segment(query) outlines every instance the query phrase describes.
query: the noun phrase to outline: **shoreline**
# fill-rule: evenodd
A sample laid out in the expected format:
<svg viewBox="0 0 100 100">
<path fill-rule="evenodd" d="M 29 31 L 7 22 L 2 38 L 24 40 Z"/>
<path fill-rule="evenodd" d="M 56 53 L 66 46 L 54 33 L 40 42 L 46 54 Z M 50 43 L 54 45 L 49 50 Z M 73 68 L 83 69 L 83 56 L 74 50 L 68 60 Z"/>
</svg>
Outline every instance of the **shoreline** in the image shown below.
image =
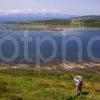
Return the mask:
<svg viewBox="0 0 100 100">
<path fill-rule="evenodd" d="M 4 31 L 8 30 L 9 31 L 56 31 L 60 32 L 72 30 L 91 30 L 89 29 L 94 30 L 100 30 L 100 28 L 90 27 L 62 27 L 64 28 L 60 27 L 57 27 L 53 29 L 48 27 L 49 28 L 31 28 L 27 27 L 25 28 L 0 28 L 0 30 Z"/>
<path fill-rule="evenodd" d="M 16 31 L 56 31 L 60 32 L 70 30 L 68 29 L 73 30 L 77 30 L 88 29 L 86 30 L 90 29 L 95 30 L 100 30 L 100 27 L 98 26 L 91 26 L 77 25 L 76 26 L 72 24 L 73 25 L 69 24 L 71 25 L 61 24 L 61 26 L 58 22 L 58 24 L 53 24 L 55 25 L 51 24 L 55 22 L 53 22 L 50 24 L 44 24 L 44 22 L 39 22 L 41 23 L 35 22 L 0 22 L 1 26 L 2 24 L 7 25 L 9 25 L 7 26 L 12 25 L 16 25 L 13 27 L 1 27 L 0 30 L 4 30 L 5 32 L 5 30 Z"/>
<path fill-rule="evenodd" d="M 80 71 L 91 72 L 100 74 L 100 63 L 92 62 L 81 62 L 83 63 L 68 62 L 63 63 L 57 62 L 48 62 L 44 63 L 41 63 L 40 66 L 39 66 L 35 64 L 27 64 L 23 63 L 19 64 L 11 63 L 13 64 L 9 63 L 11 64 L 7 63 L 0 63 L 0 70 L 3 69 L 10 69 L 8 68 L 17 69 L 27 69 L 36 70 L 40 70 L 55 71 L 59 71 L 63 72 L 72 71 Z"/>
</svg>

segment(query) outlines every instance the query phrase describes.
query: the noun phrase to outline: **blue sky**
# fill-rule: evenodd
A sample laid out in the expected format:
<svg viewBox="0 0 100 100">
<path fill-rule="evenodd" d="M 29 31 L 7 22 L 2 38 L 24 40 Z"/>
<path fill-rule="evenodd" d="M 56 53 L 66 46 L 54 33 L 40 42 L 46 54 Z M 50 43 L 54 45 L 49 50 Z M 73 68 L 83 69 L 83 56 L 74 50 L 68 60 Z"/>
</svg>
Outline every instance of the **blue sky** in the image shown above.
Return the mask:
<svg viewBox="0 0 100 100">
<path fill-rule="evenodd" d="M 6 12 L 10 10 L 17 11 L 15 10 L 19 11 L 18 10 L 20 11 L 24 9 L 25 12 L 25 9 L 32 9 L 36 11 L 40 11 L 38 10 L 45 11 L 41 9 L 43 9 L 51 11 L 58 11 L 63 12 L 67 14 L 76 15 L 100 15 L 100 0 L 0 0 L 0 12 Z"/>
</svg>

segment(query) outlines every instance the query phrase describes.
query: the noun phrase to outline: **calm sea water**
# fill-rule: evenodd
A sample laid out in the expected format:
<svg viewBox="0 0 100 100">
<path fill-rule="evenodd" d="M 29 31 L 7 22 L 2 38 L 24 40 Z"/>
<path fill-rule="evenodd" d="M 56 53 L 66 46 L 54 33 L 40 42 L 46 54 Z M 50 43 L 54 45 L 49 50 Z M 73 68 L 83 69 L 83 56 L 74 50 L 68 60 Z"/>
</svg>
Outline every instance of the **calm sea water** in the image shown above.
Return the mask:
<svg viewBox="0 0 100 100">
<path fill-rule="evenodd" d="M 99 40 L 100 34 L 100 30 L 86 29 L 80 29 L 82 30 L 76 29 L 72 29 L 68 30 L 62 34 L 62 32 L 58 32 L 50 31 L 52 32 L 44 31 L 31 31 L 27 32 L 23 31 L 3 31 L 5 30 L 0 31 L 0 60 L 1 62 L 5 60 L 1 57 L 4 56 L 6 58 L 10 58 L 15 52 L 16 54 L 15 49 L 18 48 L 19 48 L 18 55 L 14 61 L 12 59 L 12 62 L 21 63 L 31 63 L 36 62 L 36 55 L 38 58 L 38 59 L 42 57 L 40 56 L 42 55 L 45 58 L 49 58 L 53 51 L 56 52 L 56 53 L 52 60 L 55 61 L 60 61 L 64 58 L 62 58 L 62 53 L 64 57 L 65 56 L 66 56 L 66 60 L 73 61 L 77 61 L 78 59 L 78 53 L 81 52 L 81 51 L 78 51 L 78 43 L 76 42 L 77 40 L 73 41 L 69 41 L 67 45 L 66 43 L 68 39 L 72 38 L 78 38 L 78 40 L 79 41 L 81 42 L 82 49 L 82 60 L 85 61 L 92 60 L 88 53 L 87 46 L 90 41 L 94 42 L 92 43 L 91 44 L 91 49 L 92 55 L 96 58 L 100 58 L 100 38 Z M 25 53 L 24 55 L 25 49 L 28 53 L 29 58 L 32 58 L 32 61 L 27 61 L 24 59 Z M 39 50 L 35 48 L 38 46 L 41 45 L 40 48 L 40 49 L 41 55 L 39 55 L 38 56 L 38 52 Z M 12 39 L 16 42 L 17 42 L 18 46 L 19 47 L 15 46 L 15 45 Z M 27 39 L 31 41 L 28 41 L 28 51 L 24 48 L 27 48 Z M 62 47 L 65 43 L 66 45 L 65 46 L 66 50 L 63 50 Z M 26 35 L 26 39 L 25 38 L 23 43 L 23 37 L 25 37 Z M 62 43 L 62 39 L 67 39 L 63 42 Z M 44 42 L 41 43 L 41 39 L 42 41 L 44 38 Z M 55 46 L 56 43 L 57 49 Z M 79 49 L 81 48 L 80 46 Z M 26 40 L 26 44 L 25 43 Z M 53 47 L 54 45 L 54 49 Z M 37 55 L 36 54 L 37 51 Z M 27 56 L 27 53 L 26 54 Z"/>
</svg>

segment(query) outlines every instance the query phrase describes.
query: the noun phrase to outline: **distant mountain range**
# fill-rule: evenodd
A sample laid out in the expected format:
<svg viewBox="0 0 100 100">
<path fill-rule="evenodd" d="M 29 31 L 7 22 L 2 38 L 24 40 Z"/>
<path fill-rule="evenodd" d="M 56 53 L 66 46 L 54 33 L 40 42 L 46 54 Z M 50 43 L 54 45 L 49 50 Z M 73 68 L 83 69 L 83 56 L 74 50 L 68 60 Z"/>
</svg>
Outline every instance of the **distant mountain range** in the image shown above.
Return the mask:
<svg viewBox="0 0 100 100">
<path fill-rule="evenodd" d="M 71 19 L 100 19 L 100 15 L 90 15 L 86 16 L 82 16 L 74 17 Z"/>
<path fill-rule="evenodd" d="M 53 14 L 49 13 L 43 14 L 39 13 L 37 14 L 15 14 L 5 15 L 1 15 L 0 17 L 0 21 L 29 21 L 38 20 L 42 20 L 55 19 L 70 19 L 68 18 L 77 17 L 75 16 L 63 14 Z"/>
<path fill-rule="evenodd" d="M 40 20 L 55 19 L 68 19 L 72 17 L 77 17 L 73 15 L 69 15 L 61 11 L 59 11 L 55 9 L 54 10 L 42 9 L 37 11 L 32 9 L 24 9 L 22 10 L 10 10 L 2 11 L 4 10 L 0 11 L 0 21 L 27 21 Z"/>
<path fill-rule="evenodd" d="M 20 10 L 22 11 L 17 10 L 11 11 L 6 11 L 6 13 L 5 13 L 2 11 L 0 11 L 0 22 L 13 21 L 30 21 L 41 20 L 56 19 L 73 19 L 88 18 L 100 18 L 99 14 L 98 16 L 94 15 L 88 16 L 79 16 L 69 15 L 65 13 L 60 12 L 60 11 L 55 10 L 51 11 L 53 10 L 48 10 L 42 9 L 44 10 L 37 12 L 33 12 L 35 11 L 28 9 L 30 10 L 26 9 L 28 10 L 24 9 L 26 10 Z"/>
</svg>

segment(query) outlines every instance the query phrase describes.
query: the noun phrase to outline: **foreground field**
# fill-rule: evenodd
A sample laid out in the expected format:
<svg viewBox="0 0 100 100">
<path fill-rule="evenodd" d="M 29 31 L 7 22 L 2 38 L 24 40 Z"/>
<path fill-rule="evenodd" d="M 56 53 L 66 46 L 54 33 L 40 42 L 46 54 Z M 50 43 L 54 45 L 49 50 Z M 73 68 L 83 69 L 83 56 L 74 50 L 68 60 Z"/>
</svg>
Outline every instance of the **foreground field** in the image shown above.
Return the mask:
<svg viewBox="0 0 100 100">
<path fill-rule="evenodd" d="M 39 71 L 28 69 L 1 69 L 0 72 L 0 100 L 100 100 L 100 79 L 99 74 L 94 73 L 78 72 L 62 72 L 58 71 L 58 72 L 38 70 Z M 84 82 L 83 91 L 81 96 L 77 96 L 76 93 L 76 89 L 74 84 L 73 79 L 75 76 L 76 75 L 82 75 L 84 78 Z"/>
</svg>

